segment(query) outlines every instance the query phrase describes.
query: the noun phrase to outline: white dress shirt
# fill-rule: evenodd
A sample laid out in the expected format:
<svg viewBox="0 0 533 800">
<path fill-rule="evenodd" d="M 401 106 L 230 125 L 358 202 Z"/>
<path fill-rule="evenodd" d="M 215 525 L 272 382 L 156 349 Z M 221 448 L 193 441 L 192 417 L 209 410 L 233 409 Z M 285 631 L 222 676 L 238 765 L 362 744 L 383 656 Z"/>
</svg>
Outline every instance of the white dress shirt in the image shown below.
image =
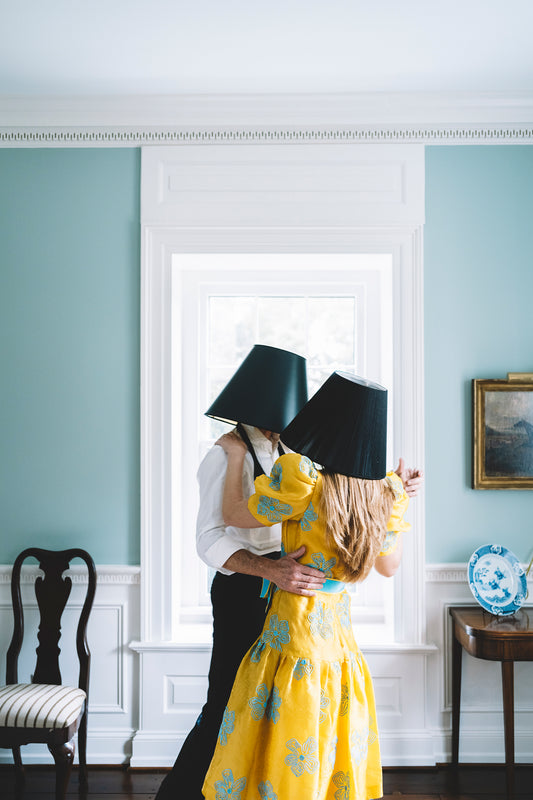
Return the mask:
<svg viewBox="0 0 533 800">
<path fill-rule="evenodd" d="M 219 446 L 215 445 L 208 452 L 200 464 L 197 475 L 200 493 L 196 538 L 198 555 L 208 565 L 227 575 L 234 574 L 231 570 L 226 569 L 222 566 L 232 554 L 241 549 L 245 549 L 257 555 L 264 555 L 281 549 L 281 524 L 250 529 L 244 529 L 231 526 L 225 527 L 222 512 L 222 504 L 227 462 L 226 452 Z M 269 475 L 273 465 L 278 457 L 278 450 L 257 428 L 246 425 L 244 427 L 265 474 Z M 247 499 L 254 493 L 254 468 L 252 456 L 247 451 L 243 467 L 243 497 Z M 284 447 L 284 451 L 291 452 Z"/>
</svg>

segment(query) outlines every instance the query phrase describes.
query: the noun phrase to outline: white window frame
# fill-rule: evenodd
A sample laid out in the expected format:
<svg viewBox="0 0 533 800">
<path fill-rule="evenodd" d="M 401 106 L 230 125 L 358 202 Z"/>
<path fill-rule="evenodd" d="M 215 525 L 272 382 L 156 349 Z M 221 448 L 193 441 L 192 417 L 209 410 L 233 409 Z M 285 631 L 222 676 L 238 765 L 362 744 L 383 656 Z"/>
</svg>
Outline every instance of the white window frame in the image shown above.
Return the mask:
<svg viewBox="0 0 533 800">
<path fill-rule="evenodd" d="M 176 630 L 174 613 L 178 599 L 174 580 L 177 548 L 172 548 L 172 487 L 177 485 L 177 476 L 172 476 L 172 411 L 180 414 L 181 388 L 179 375 L 172 386 L 171 319 L 171 287 L 172 261 L 176 253 L 213 252 L 290 252 L 391 253 L 393 266 L 393 318 L 395 402 L 393 456 L 403 455 L 410 464 L 423 464 L 422 333 L 421 229 L 406 233 L 395 231 L 355 231 L 342 234 L 324 233 L 319 237 L 305 233 L 296 234 L 281 230 L 276 233 L 270 246 L 266 246 L 261 235 L 252 243 L 249 231 L 243 236 L 220 231 L 211 233 L 147 227 L 143 232 L 144 265 L 142 283 L 142 398 L 142 507 L 141 565 L 142 583 L 142 641 L 205 640 L 205 631 L 189 626 L 187 630 Z M 409 515 L 414 531 L 405 537 L 404 563 L 395 581 L 395 642 L 425 644 L 424 609 L 424 519 L 422 494 L 413 505 Z"/>
</svg>

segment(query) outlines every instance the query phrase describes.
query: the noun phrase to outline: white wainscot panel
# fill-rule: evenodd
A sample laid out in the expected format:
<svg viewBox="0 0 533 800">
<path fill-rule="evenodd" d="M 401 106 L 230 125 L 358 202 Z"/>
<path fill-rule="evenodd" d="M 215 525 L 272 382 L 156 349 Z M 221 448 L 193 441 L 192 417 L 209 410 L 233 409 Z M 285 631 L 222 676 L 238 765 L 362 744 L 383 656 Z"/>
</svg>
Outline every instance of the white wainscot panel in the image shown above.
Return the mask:
<svg viewBox="0 0 533 800">
<path fill-rule="evenodd" d="M 97 566 L 97 591 L 88 627 L 87 638 L 91 656 L 87 756 L 89 764 L 116 764 L 127 763 L 131 750 L 131 742 L 138 723 L 138 702 L 134 690 L 138 684 L 136 659 L 128 647 L 128 642 L 137 637 L 139 629 L 139 568 L 126 566 Z M 77 686 L 79 670 L 75 646 L 76 628 L 86 589 L 84 568 L 75 567 L 67 572 L 73 579 L 72 591 L 62 619 L 59 662 L 63 680 Z M 35 667 L 39 613 L 34 594 L 34 580 L 40 572 L 36 565 L 23 568 L 22 596 L 25 609 L 25 637 L 19 660 L 19 682 L 29 682 Z M 5 655 L 12 635 L 13 621 L 10 593 L 10 579 L 11 567 L 0 565 L 0 682 L 5 683 Z M 51 756 L 45 746 L 27 745 L 21 750 L 24 763 L 51 763 Z M 0 763 L 13 763 L 10 751 L 0 749 Z"/>
<path fill-rule="evenodd" d="M 380 650 L 370 647 L 362 648 L 373 678 L 376 701 L 377 720 L 383 764 L 387 766 L 430 766 L 434 764 L 433 742 L 425 727 L 426 678 L 429 664 L 435 657 L 435 651 L 430 647 L 412 648 L 396 645 L 387 650 L 386 645 Z"/>
<path fill-rule="evenodd" d="M 133 642 L 131 648 L 139 654 L 142 691 L 140 708 L 139 729 L 133 739 L 131 767 L 159 767 L 172 765 L 187 735 L 194 725 L 204 703 L 207 693 L 207 677 L 209 668 L 211 647 L 206 644 L 190 645 L 170 643 L 144 644 Z"/>
</svg>

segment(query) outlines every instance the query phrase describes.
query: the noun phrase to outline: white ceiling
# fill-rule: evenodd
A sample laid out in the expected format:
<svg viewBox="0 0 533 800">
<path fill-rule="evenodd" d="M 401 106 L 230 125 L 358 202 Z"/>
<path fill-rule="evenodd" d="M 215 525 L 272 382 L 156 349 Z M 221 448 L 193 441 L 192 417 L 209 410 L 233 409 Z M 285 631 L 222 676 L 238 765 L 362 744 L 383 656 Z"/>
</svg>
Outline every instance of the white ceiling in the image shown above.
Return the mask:
<svg viewBox="0 0 533 800">
<path fill-rule="evenodd" d="M 533 0 L 325 0 L 120 0 L 0 0 L 0 95 L 143 95 L 180 94 L 392 92 L 530 92 L 533 88 Z"/>
</svg>

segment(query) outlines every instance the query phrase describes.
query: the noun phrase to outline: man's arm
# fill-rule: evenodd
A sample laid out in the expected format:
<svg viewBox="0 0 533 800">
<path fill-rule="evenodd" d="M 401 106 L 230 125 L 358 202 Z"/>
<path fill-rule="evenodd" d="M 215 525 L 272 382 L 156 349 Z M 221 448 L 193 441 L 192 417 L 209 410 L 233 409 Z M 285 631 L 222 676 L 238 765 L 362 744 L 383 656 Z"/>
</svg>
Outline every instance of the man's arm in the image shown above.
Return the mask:
<svg viewBox="0 0 533 800">
<path fill-rule="evenodd" d="M 306 549 L 303 545 L 297 551 L 287 554 L 278 560 L 273 560 L 263 556 L 256 555 L 245 549 L 238 550 L 225 562 L 224 567 L 229 570 L 244 574 L 254 575 L 270 581 L 281 589 L 297 594 L 307 596 L 313 596 L 316 591 L 320 591 L 325 580 L 325 574 L 317 569 L 300 564 L 297 560 L 305 554 Z"/>
<path fill-rule="evenodd" d="M 224 567 L 225 562 L 238 550 L 244 546 L 226 528 L 222 514 L 222 502 L 227 462 L 226 454 L 218 447 L 212 447 L 201 462 L 198 472 L 199 496 L 199 504 L 196 525 L 196 547 L 199 557 L 209 566 L 227 575 L 231 574 L 231 570 Z"/>
</svg>

